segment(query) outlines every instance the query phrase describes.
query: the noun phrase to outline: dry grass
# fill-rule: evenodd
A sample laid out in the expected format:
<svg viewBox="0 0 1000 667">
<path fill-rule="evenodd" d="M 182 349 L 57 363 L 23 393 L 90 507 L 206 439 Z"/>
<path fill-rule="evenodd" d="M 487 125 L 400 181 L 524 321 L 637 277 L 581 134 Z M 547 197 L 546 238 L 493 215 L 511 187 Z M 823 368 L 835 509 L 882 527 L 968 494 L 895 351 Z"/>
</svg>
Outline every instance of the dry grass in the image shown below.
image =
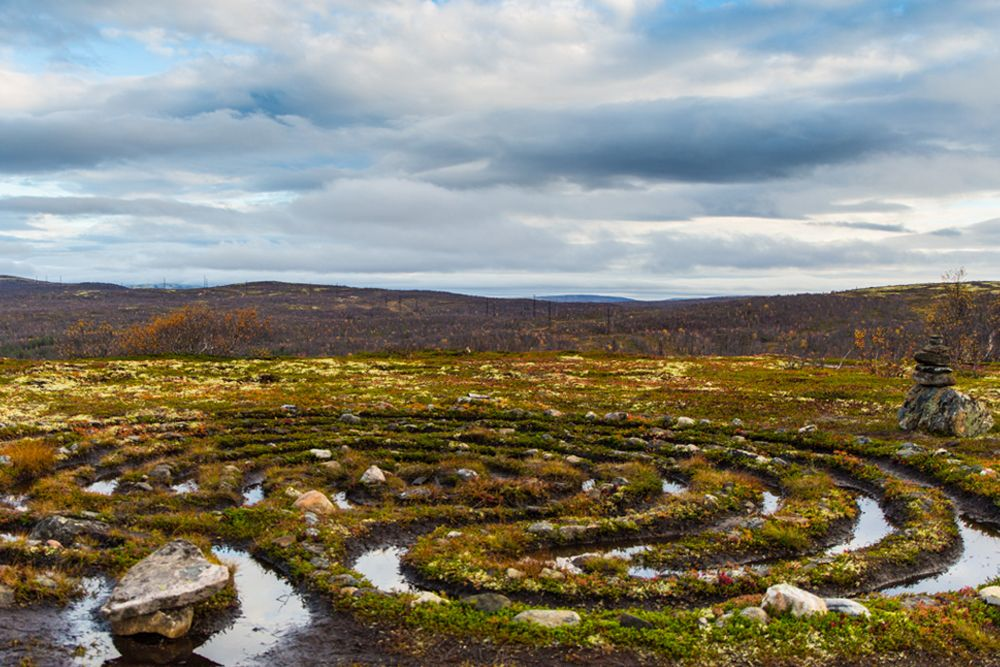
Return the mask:
<svg viewBox="0 0 1000 667">
<path fill-rule="evenodd" d="M 10 469 L 14 477 L 20 480 L 27 480 L 36 478 L 51 471 L 55 464 L 56 452 L 54 447 L 38 439 L 26 439 L 13 442 L 7 445 L 2 454 L 10 458 Z"/>
</svg>

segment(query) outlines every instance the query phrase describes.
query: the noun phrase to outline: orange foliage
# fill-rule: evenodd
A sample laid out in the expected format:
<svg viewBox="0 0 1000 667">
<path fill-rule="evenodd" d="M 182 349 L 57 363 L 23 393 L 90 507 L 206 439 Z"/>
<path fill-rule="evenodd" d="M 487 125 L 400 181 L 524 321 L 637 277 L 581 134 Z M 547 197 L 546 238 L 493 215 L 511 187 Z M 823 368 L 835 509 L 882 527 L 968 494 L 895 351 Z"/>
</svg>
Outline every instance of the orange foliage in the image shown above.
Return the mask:
<svg viewBox="0 0 1000 667">
<path fill-rule="evenodd" d="M 51 445 L 39 440 L 20 440 L 7 445 L 3 452 L 10 460 L 10 468 L 16 478 L 23 480 L 32 479 L 52 470 L 55 463 L 55 450 Z"/>
<path fill-rule="evenodd" d="M 142 355 L 177 354 L 233 356 L 258 352 L 262 344 L 270 337 L 272 329 L 270 319 L 260 317 L 254 308 L 217 312 L 203 304 L 184 307 L 154 318 L 148 322 L 130 327 L 117 337 L 117 345 L 122 353 Z"/>
</svg>

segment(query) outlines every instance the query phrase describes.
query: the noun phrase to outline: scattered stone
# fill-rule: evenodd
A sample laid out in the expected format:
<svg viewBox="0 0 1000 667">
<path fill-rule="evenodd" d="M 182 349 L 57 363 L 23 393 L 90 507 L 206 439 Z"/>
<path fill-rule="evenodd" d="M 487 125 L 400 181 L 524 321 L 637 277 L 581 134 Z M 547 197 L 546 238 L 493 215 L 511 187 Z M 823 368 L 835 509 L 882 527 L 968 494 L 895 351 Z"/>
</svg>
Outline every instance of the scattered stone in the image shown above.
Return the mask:
<svg viewBox="0 0 1000 667">
<path fill-rule="evenodd" d="M 635 629 L 648 629 L 654 627 L 651 622 L 629 613 L 621 613 L 618 619 L 619 624 L 623 627 Z"/>
<path fill-rule="evenodd" d="M 427 604 L 437 605 L 446 603 L 447 601 L 443 598 L 431 592 L 424 591 L 417 594 L 417 595 L 410 603 L 411 607 Z"/>
<path fill-rule="evenodd" d="M 544 411 L 544 415 L 548 417 L 555 418 L 559 418 L 563 416 L 563 412 L 556 409 L 548 409 Z"/>
<path fill-rule="evenodd" d="M 539 575 L 541 578 L 555 580 L 561 580 L 565 579 L 565 574 L 559 570 L 555 570 L 551 568 L 545 567 L 540 571 Z"/>
<path fill-rule="evenodd" d="M 283 548 L 287 548 L 296 543 L 296 537 L 290 534 L 281 536 L 273 540 L 273 544 L 279 547 Z"/>
<path fill-rule="evenodd" d="M 361 418 L 351 413 L 345 413 L 340 416 L 339 420 L 344 423 L 355 425 L 359 424 L 363 421 Z"/>
<path fill-rule="evenodd" d="M 468 481 L 476 479 L 479 477 L 479 473 L 474 470 L 466 468 L 461 468 L 456 471 L 456 475 L 464 481 Z"/>
<path fill-rule="evenodd" d="M 456 539 L 463 536 L 463 533 L 460 531 L 454 530 L 447 532 L 446 537 L 450 539 Z"/>
<path fill-rule="evenodd" d="M 511 600 L 507 597 L 503 595 L 495 593 L 483 593 L 465 597 L 462 601 L 470 605 L 478 611 L 486 613 L 495 613 L 512 605 Z"/>
<path fill-rule="evenodd" d="M 989 586 L 979 590 L 979 595 L 980 599 L 988 604 L 995 606 L 1000 606 L 1000 586 Z"/>
<path fill-rule="evenodd" d="M 905 442 L 896 451 L 896 456 L 903 458 L 908 458 L 923 453 L 925 449 L 911 442 Z"/>
<path fill-rule="evenodd" d="M 597 419 L 598 418 L 597 414 L 592 411 L 588 411 L 584 416 L 584 419 L 589 421 L 593 421 Z"/>
<path fill-rule="evenodd" d="M 510 567 L 506 569 L 505 573 L 508 578 L 514 580 L 520 580 L 525 577 L 525 573 L 518 569 Z"/>
<path fill-rule="evenodd" d="M 195 545 L 185 540 L 175 540 L 164 545 L 132 567 L 114 589 L 108 602 L 100 610 L 110 620 L 113 634 L 159 633 L 172 638 L 180 637 L 190 629 L 190 618 L 184 609 L 210 597 L 226 586 L 230 579 L 230 572 L 225 566 L 209 563 Z M 187 617 L 187 627 L 183 626 Z"/>
<path fill-rule="evenodd" d="M 168 485 L 171 483 L 173 475 L 173 471 L 170 465 L 165 463 L 161 463 L 154 467 L 149 473 L 148 478 L 156 483 Z"/>
<path fill-rule="evenodd" d="M 291 498 L 294 500 L 296 500 L 303 494 L 293 487 L 287 487 L 284 492 L 286 496 Z"/>
<path fill-rule="evenodd" d="M 604 421 L 608 421 L 612 422 L 617 421 L 626 421 L 629 416 L 627 412 L 616 411 L 618 412 L 612 412 L 604 414 Z"/>
<path fill-rule="evenodd" d="M 817 431 L 818 427 L 814 424 L 807 424 L 797 430 L 799 434 L 804 434 L 813 433 Z"/>
<path fill-rule="evenodd" d="M 555 527 L 551 522 L 545 521 L 539 521 L 531 524 L 526 528 L 527 532 L 536 535 L 544 535 L 549 534 L 555 531 Z"/>
<path fill-rule="evenodd" d="M 325 494 L 317 490 L 311 490 L 298 497 L 293 506 L 308 513 L 323 515 L 335 513 L 338 510 Z"/>
<path fill-rule="evenodd" d="M 853 617 L 869 617 L 871 614 L 867 607 L 855 601 L 844 598 L 824 598 L 823 600 L 827 607 L 828 611 L 842 614 Z"/>
<path fill-rule="evenodd" d="M 906 431 L 918 430 L 942 436 L 974 437 L 988 432 L 993 426 L 994 420 L 987 406 L 963 393 L 951 388 L 954 383 L 950 361 L 950 351 L 940 336 L 932 336 L 929 343 L 914 355 L 917 365 L 913 376 L 916 384 L 912 387 L 898 413 L 899 428 Z"/>
<path fill-rule="evenodd" d="M 377 465 L 371 465 L 363 474 L 360 479 L 360 483 L 367 485 L 383 484 L 387 481 L 384 473 Z"/>
<path fill-rule="evenodd" d="M 739 611 L 740 616 L 756 622 L 767 624 L 769 620 L 769 614 L 761 607 L 747 607 Z"/>
<path fill-rule="evenodd" d="M 53 515 L 43 519 L 34 526 L 29 534 L 29 539 L 44 542 L 52 540 L 66 546 L 73 546 L 79 537 L 86 536 L 105 544 L 108 540 L 110 528 L 108 524 L 99 521 L 75 519 L 57 515 Z"/>
<path fill-rule="evenodd" d="M 760 606 L 766 611 L 776 614 L 789 613 L 796 617 L 818 614 L 823 614 L 827 612 L 827 608 L 823 599 L 813 594 L 789 584 L 775 584 L 768 588 Z"/>
<path fill-rule="evenodd" d="M 317 459 L 322 460 L 328 460 L 332 458 L 332 452 L 328 449 L 310 449 L 309 451 L 312 456 Z"/>
<path fill-rule="evenodd" d="M 58 588 L 58 582 L 50 576 L 46 574 L 41 574 L 34 577 L 33 582 L 38 587 L 50 590 L 54 590 Z"/>
<path fill-rule="evenodd" d="M 688 429 L 694 427 L 695 423 L 694 419 L 685 416 L 681 416 L 676 419 L 673 426 L 676 429 Z"/>
<path fill-rule="evenodd" d="M 739 418 L 733 418 L 730 423 L 733 427 L 737 428 L 741 428 L 744 426 L 744 422 Z"/>
<path fill-rule="evenodd" d="M 529 623 L 548 628 L 555 628 L 579 624 L 580 620 L 580 616 L 574 611 L 562 610 L 532 609 L 519 613 L 513 618 L 513 622 Z"/>
<path fill-rule="evenodd" d="M 349 574 L 341 574 L 330 577 L 329 582 L 334 585 L 342 587 L 357 587 L 361 584 L 355 577 Z"/>
<path fill-rule="evenodd" d="M 4 585 L 0 584 L 0 609 L 3 609 L 12 607 L 16 604 L 16 600 L 14 590 Z"/>
<path fill-rule="evenodd" d="M 45 547 L 53 549 L 62 549 L 63 545 L 59 541 L 52 539 L 45 541 Z"/>
<path fill-rule="evenodd" d="M 285 404 L 280 407 L 283 411 L 291 413 L 297 413 L 299 409 L 296 405 L 292 404 Z"/>
<path fill-rule="evenodd" d="M 579 465 L 585 463 L 585 459 L 575 455 L 568 455 L 565 459 L 566 462 L 575 465 Z"/>
<path fill-rule="evenodd" d="M 855 436 L 855 443 L 859 445 L 866 445 L 871 444 L 872 440 L 866 436 Z"/>
<path fill-rule="evenodd" d="M 331 474 L 338 474 L 342 472 L 343 468 L 342 464 L 337 461 L 327 461 L 323 463 L 322 462 L 321 467 Z"/>
</svg>

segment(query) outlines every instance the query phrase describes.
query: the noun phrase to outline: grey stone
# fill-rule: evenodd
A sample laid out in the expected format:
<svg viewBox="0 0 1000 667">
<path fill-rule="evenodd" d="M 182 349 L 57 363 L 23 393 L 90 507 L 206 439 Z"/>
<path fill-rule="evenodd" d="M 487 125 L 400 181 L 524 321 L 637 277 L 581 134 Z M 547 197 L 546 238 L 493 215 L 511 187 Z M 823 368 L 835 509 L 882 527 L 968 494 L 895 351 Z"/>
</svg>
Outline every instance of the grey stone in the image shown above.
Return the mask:
<svg viewBox="0 0 1000 667">
<path fill-rule="evenodd" d="M 759 607 L 747 607 L 739 611 L 740 616 L 757 622 L 766 624 L 769 620 L 769 616 L 763 608 Z"/>
<path fill-rule="evenodd" d="M 654 627 L 651 622 L 629 613 L 622 613 L 618 619 L 619 624 L 623 627 L 635 629 L 648 629 Z"/>
<path fill-rule="evenodd" d="M 384 473 L 377 465 L 372 465 L 364 472 L 360 479 L 360 483 L 368 485 L 382 484 L 386 482 L 386 478 Z"/>
<path fill-rule="evenodd" d="M 548 628 L 555 628 L 579 624 L 581 618 L 575 611 L 562 610 L 532 609 L 519 613 L 513 618 L 513 622 L 518 622 L 529 623 Z"/>
<path fill-rule="evenodd" d="M 990 605 L 996 606 L 1000 606 L 1000 586 L 989 586 L 979 590 L 979 598 Z"/>
<path fill-rule="evenodd" d="M 170 639 L 175 639 L 185 636 L 190 629 L 193 619 L 194 611 L 192 605 L 180 608 L 161 610 L 148 614 L 119 619 L 111 621 L 112 633 L 116 635 L 157 634 Z"/>
<path fill-rule="evenodd" d="M 797 617 L 827 613 L 827 608 L 823 599 L 813 594 L 789 584 L 781 583 L 768 588 L 760 606 L 770 613 L 780 614 L 789 613 Z"/>
<path fill-rule="evenodd" d="M 354 425 L 360 424 L 363 420 L 361 418 L 351 413 L 344 413 L 339 418 L 341 422 Z"/>
<path fill-rule="evenodd" d="M 75 519 L 57 515 L 53 515 L 43 519 L 33 527 L 29 535 L 29 539 L 43 542 L 54 540 L 65 546 L 72 546 L 80 536 L 86 536 L 95 539 L 99 542 L 104 543 L 108 542 L 110 525 L 99 521 Z"/>
<path fill-rule="evenodd" d="M 101 611 L 113 624 L 129 618 L 153 614 L 158 611 L 176 609 L 193 605 L 208 598 L 225 587 L 230 580 L 230 572 L 225 566 L 213 564 L 206 560 L 196 545 L 184 540 L 175 540 L 164 545 L 132 567 L 119 582 Z"/>
<path fill-rule="evenodd" d="M 974 437 L 988 432 L 994 425 L 993 417 L 987 407 L 969 396 L 952 388 L 915 385 L 910 391 L 898 413 L 898 422 L 901 429 L 907 431 L 917 430 L 943 436 Z"/>
<path fill-rule="evenodd" d="M 871 614 L 867 607 L 855 601 L 844 598 L 824 598 L 824 603 L 826 604 L 828 611 L 842 614 L 854 617 L 869 617 Z"/>
<path fill-rule="evenodd" d="M 15 593 L 12 589 L 4 585 L 0 584 L 0 609 L 13 607 L 16 603 Z"/>
<path fill-rule="evenodd" d="M 483 593 L 464 597 L 463 601 L 479 611 L 487 613 L 494 613 L 511 606 L 511 600 L 507 597 L 503 595 L 495 593 Z"/>
</svg>

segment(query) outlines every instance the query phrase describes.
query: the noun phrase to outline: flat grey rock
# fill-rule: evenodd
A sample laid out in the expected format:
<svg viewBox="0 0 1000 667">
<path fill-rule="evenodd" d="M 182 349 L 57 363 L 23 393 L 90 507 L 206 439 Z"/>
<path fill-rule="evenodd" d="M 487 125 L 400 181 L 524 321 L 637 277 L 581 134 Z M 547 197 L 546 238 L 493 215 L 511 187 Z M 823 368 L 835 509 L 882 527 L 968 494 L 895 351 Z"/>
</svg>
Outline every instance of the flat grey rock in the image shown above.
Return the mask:
<svg viewBox="0 0 1000 667">
<path fill-rule="evenodd" d="M 230 571 L 224 566 L 210 563 L 195 545 L 185 540 L 175 540 L 164 545 L 131 568 L 120 581 L 101 610 L 114 624 L 132 617 L 152 614 L 157 611 L 175 609 L 192 605 L 208 598 L 225 587 L 230 579 Z"/>
</svg>

